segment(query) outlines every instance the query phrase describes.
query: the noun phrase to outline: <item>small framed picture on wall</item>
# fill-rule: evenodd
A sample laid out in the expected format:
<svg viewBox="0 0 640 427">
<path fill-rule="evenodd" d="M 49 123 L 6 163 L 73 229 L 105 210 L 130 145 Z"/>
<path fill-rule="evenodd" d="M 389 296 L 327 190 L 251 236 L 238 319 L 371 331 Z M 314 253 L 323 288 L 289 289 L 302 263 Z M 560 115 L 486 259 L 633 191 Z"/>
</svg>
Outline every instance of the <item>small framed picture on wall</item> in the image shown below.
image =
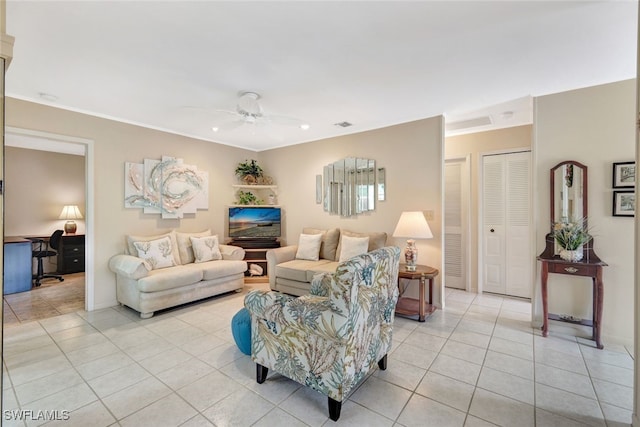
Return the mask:
<svg viewBox="0 0 640 427">
<path fill-rule="evenodd" d="M 625 191 L 613 191 L 613 216 L 626 216 L 633 217 L 635 214 L 635 192 L 627 190 Z"/>
<path fill-rule="evenodd" d="M 635 175 L 636 167 L 635 162 L 631 161 L 629 162 L 625 162 L 613 163 L 613 188 L 635 188 Z"/>
</svg>

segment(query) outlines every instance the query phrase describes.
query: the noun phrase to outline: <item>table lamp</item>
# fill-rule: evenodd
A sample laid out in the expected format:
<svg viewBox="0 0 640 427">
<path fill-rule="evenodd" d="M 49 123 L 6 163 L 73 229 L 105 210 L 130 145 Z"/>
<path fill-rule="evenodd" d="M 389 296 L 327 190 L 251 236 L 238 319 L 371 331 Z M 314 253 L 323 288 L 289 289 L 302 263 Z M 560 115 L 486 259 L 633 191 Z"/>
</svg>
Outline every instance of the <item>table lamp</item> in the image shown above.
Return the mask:
<svg viewBox="0 0 640 427">
<path fill-rule="evenodd" d="M 67 220 L 64 226 L 65 233 L 70 234 L 75 234 L 77 228 L 77 224 L 72 220 L 77 219 L 82 219 L 83 217 L 81 214 L 77 205 L 65 205 L 58 219 L 63 219 Z"/>
<path fill-rule="evenodd" d="M 414 239 L 428 239 L 434 237 L 425 218 L 423 212 L 419 211 L 413 212 L 403 212 L 398 222 L 392 237 L 400 237 L 407 238 L 407 246 L 405 250 L 406 271 L 416 271 L 418 251 Z"/>
</svg>

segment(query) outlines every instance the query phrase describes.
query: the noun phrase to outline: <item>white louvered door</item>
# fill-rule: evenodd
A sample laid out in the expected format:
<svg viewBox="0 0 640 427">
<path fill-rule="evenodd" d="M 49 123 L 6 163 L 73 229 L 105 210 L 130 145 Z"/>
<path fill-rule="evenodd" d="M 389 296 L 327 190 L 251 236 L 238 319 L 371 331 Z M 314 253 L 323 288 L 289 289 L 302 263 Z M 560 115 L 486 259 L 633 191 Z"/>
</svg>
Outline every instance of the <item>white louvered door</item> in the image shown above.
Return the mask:
<svg viewBox="0 0 640 427">
<path fill-rule="evenodd" d="M 483 254 L 483 291 L 529 298 L 531 294 L 531 252 L 530 238 L 531 216 L 530 202 L 531 196 L 530 173 L 530 152 L 483 156 Z"/>
<path fill-rule="evenodd" d="M 446 287 L 461 289 L 466 289 L 466 261 L 465 253 L 466 237 L 463 232 L 464 229 L 463 224 L 464 210 L 463 201 L 463 167 L 466 160 L 453 160 L 445 162 L 445 189 L 444 224 L 445 230 L 444 235 L 445 257 L 445 283 Z"/>
</svg>

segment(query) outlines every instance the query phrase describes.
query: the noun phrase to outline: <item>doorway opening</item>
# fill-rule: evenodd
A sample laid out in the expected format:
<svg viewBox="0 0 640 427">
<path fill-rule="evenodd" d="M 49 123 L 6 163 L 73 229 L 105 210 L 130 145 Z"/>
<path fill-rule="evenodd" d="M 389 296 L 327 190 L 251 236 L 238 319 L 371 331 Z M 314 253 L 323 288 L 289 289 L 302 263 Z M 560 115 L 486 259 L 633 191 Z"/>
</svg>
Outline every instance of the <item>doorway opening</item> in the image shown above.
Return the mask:
<svg viewBox="0 0 640 427">
<path fill-rule="evenodd" d="M 25 292 L 5 295 L 5 324 L 41 319 L 80 310 L 92 310 L 94 305 L 93 256 L 93 197 L 90 190 L 93 180 L 92 160 L 94 154 L 91 140 L 23 129 L 7 127 L 5 131 L 5 160 L 7 164 L 5 172 L 5 234 L 27 237 L 49 237 L 55 229 L 63 229 L 66 221 L 59 216 L 64 205 L 77 205 L 85 219 L 76 221 L 78 229 L 75 235 L 69 234 L 69 244 L 58 255 L 44 258 L 44 271 L 52 273 L 63 273 L 64 282 L 53 279 L 43 280 L 41 285 Z M 84 260 L 84 266 L 67 266 L 68 261 L 80 263 Z M 77 252 L 68 257 L 68 249 Z M 74 244 L 83 239 L 83 244 L 79 246 Z"/>
</svg>

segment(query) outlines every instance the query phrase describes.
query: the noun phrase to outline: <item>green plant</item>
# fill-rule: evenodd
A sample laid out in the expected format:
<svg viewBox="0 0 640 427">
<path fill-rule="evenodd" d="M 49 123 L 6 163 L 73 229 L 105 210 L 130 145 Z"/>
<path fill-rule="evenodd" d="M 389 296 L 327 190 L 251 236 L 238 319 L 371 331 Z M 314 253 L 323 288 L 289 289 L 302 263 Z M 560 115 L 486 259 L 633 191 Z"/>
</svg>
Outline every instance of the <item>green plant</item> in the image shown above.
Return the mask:
<svg viewBox="0 0 640 427">
<path fill-rule="evenodd" d="M 553 229 L 552 234 L 555 240 L 563 249 L 570 250 L 576 250 L 584 244 L 589 242 L 592 238 L 592 236 L 586 227 L 586 218 L 570 222 L 566 221 L 557 222 L 553 223 Z"/>
<path fill-rule="evenodd" d="M 258 199 L 254 194 L 249 191 L 244 191 L 240 190 L 237 194 L 238 198 L 238 204 L 241 205 L 254 205 L 263 204 L 262 200 Z"/>
<path fill-rule="evenodd" d="M 256 178 L 263 176 L 263 169 L 257 164 L 256 160 L 247 160 L 244 162 L 239 163 L 235 170 L 236 175 L 241 178 L 247 176 L 252 176 Z"/>
</svg>

